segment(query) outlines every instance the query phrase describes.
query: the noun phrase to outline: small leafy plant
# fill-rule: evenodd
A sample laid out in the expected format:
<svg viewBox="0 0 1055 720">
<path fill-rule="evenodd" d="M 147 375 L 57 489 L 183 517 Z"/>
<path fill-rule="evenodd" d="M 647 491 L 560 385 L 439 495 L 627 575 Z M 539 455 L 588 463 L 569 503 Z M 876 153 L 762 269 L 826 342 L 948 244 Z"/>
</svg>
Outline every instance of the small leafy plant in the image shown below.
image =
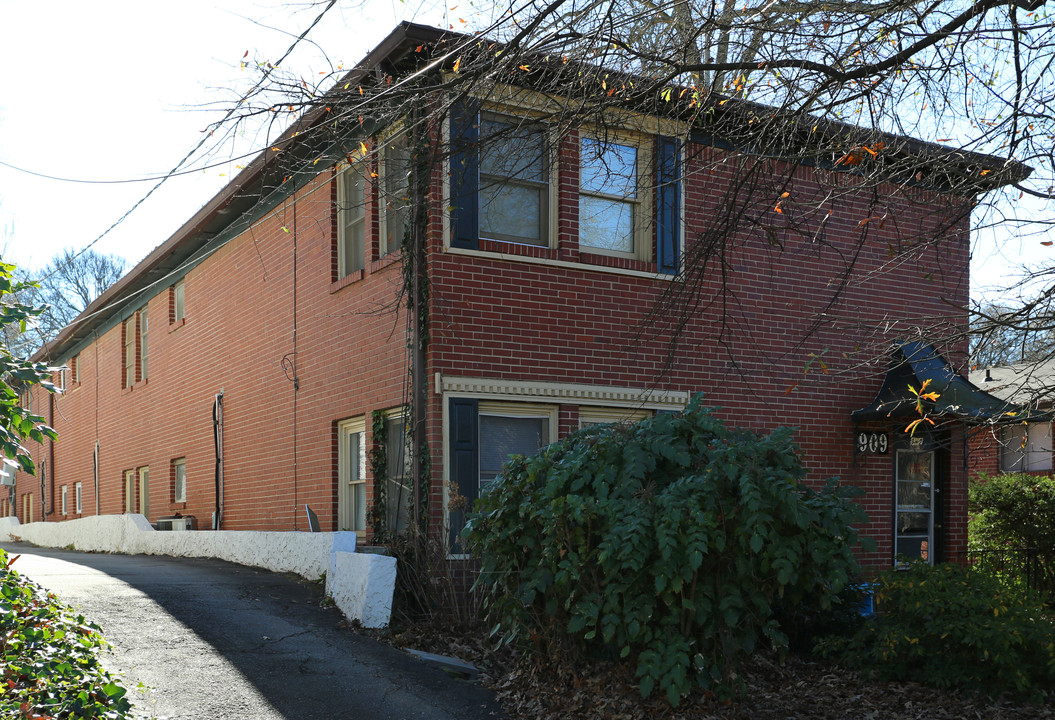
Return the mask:
<svg viewBox="0 0 1055 720">
<path fill-rule="evenodd" d="M 631 426 L 617 424 L 588 428 L 552 445 L 531 459 L 514 458 L 478 505 L 465 532 L 481 563 L 480 583 L 491 590 L 490 609 L 497 622 L 495 630 L 507 640 L 529 638 L 549 653 L 572 658 L 588 655 L 622 659 L 634 665 L 644 697 L 659 689 L 673 705 L 696 684 L 723 692 L 732 690 L 736 665 L 763 643 L 786 648 L 787 635 L 774 613 L 774 604 L 812 601 L 825 608 L 858 571 L 851 549 L 859 539 L 852 525 L 865 515 L 834 482 L 818 493 L 801 483 L 805 474 L 788 428 L 764 436 L 729 429 L 695 398 L 682 415 L 661 415 Z"/>
<path fill-rule="evenodd" d="M 100 664 L 97 656 L 108 648 L 97 627 L 61 604 L 41 587 L 24 579 L 10 567 L 12 562 L 4 551 L 0 549 L 0 656 L 2 660 L 3 676 L 0 680 L 0 718 L 124 720 L 131 717 L 131 705 L 126 696 L 126 691 Z"/>
<path fill-rule="evenodd" d="M 874 619 L 861 625 L 853 635 L 828 637 L 818 643 L 820 653 L 875 675 L 878 679 L 912 681 L 935 686 L 971 689 L 997 694 L 1005 692 L 1038 700 L 1042 692 L 1055 689 L 1055 623 L 1043 606 L 1022 593 L 1009 588 L 987 572 L 951 564 L 933 566 L 917 562 L 904 571 L 890 570 L 879 575 L 874 584 L 877 613 Z"/>
</svg>

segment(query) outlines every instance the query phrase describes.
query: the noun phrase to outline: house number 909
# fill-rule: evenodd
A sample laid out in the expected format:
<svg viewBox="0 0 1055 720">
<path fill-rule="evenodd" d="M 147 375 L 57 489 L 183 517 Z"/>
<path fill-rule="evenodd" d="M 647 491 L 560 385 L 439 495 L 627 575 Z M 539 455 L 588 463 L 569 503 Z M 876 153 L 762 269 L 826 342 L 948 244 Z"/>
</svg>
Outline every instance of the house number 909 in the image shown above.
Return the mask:
<svg viewBox="0 0 1055 720">
<path fill-rule="evenodd" d="M 887 433 L 877 432 L 859 432 L 857 435 L 857 452 L 863 454 L 886 454 L 889 449 L 889 442 Z"/>
</svg>

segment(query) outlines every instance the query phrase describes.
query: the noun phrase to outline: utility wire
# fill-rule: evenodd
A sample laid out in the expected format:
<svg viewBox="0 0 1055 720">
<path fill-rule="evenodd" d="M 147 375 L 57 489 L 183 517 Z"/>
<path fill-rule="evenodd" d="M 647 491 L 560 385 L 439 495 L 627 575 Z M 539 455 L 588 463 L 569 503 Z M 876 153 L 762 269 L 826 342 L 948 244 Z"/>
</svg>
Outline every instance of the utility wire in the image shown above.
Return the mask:
<svg viewBox="0 0 1055 720">
<path fill-rule="evenodd" d="M 75 254 L 69 261 L 77 259 L 91 248 L 125 220 L 149 198 L 171 177 L 177 174 L 185 163 L 201 149 L 209 139 L 210 135 L 206 134 L 169 173 L 161 177 L 155 185 L 138 201 L 127 211 L 98 236 Z M 246 99 L 255 92 L 268 80 L 270 76 L 289 56 L 298 45 L 336 3 L 338 0 L 330 0 L 326 6 L 309 26 L 299 35 L 276 63 L 268 65 L 266 70 L 254 86 L 242 95 L 242 100 Z M 221 125 L 229 120 L 239 109 L 241 102 L 234 104 L 216 125 Z M 40 279 L 41 280 L 49 279 L 50 275 Z"/>
<path fill-rule="evenodd" d="M 154 175 L 141 178 L 112 180 L 92 180 L 54 176 L 19 167 L 0 160 L 0 166 L 6 167 L 17 172 L 53 181 L 81 184 L 97 184 L 101 185 L 114 184 L 126 184 L 164 180 L 173 177 L 187 175 L 224 166 L 229 163 L 249 158 L 260 152 L 255 150 L 250 152 L 208 165 L 191 168 L 179 171 L 175 170 L 161 175 Z"/>
</svg>

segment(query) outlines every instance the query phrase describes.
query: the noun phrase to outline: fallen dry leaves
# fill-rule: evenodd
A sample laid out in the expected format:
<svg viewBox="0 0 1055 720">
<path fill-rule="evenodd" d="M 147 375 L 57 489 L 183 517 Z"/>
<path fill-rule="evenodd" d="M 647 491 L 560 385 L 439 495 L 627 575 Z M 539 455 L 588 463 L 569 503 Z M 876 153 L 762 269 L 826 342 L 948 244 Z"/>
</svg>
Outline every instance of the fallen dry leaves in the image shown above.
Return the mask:
<svg viewBox="0 0 1055 720">
<path fill-rule="evenodd" d="M 485 632 L 445 631 L 430 626 L 408 626 L 395 633 L 375 635 L 391 644 L 457 657 L 481 668 L 481 681 L 493 689 L 509 718 L 600 720 L 1038 720 L 1055 719 L 1055 711 L 1049 706 L 992 698 L 954 690 L 941 690 L 914 683 L 878 683 L 832 665 L 794 657 L 780 664 L 773 655 L 758 653 L 741 673 L 745 692 L 729 702 L 701 690 L 673 709 L 660 697 L 641 699 L 632 671 L 617 664 L 598 662 L 566 667 L 548 658 L 519 656 L 508 648 L 494 649 Z"/>
</svg>

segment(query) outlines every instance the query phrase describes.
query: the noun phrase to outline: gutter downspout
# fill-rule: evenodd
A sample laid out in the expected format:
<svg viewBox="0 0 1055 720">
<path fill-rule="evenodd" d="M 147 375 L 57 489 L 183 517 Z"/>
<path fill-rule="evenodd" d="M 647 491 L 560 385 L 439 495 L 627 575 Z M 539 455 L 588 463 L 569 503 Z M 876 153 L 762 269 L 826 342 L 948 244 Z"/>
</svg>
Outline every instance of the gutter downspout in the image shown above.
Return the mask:
<svg viewBox="0 0 1055 720">
<path fill-rule="evenodd" d="M 214 445 L 215 453 L 215 507 L 212 519 L 212 529 L 219 530 L 222 523 L 224 498 L 223 497 L 223 406 L 224 390 L 222 389 L 214 398 L 213 413 Z"/>
<path fill-rule="evenodd" d="M 93 456 L 93 471 L 95 498 L 96 516 L 101 514 L 99 499 L 99 443 L 97 439 L 95 446 Z"/>
</svg>

